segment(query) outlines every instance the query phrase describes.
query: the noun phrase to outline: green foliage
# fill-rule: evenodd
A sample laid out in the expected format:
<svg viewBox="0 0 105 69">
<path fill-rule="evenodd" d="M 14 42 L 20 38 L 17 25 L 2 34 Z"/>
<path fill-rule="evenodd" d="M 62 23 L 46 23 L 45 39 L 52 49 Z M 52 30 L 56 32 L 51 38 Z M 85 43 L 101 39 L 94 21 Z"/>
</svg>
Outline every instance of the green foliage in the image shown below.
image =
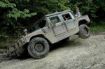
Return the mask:
<svg viewBox="0 0 105 69">
<path fill-rule="evenodd" d="M 17 20 L 19 18 L 23 18 L 30 17 L 36 15 L 36 13 L 30 13 L 29 10 L 25 9 L 22 11 L 19 10 L 15 8 L 15 9 L 12 10 L 8 15 L 9 18 L 13 18 Z"/>
<path fill-rule="evenodd" d="M 40 18 L 44 15 L 49 13 L 53 13 L 53 12 L 65 10 L 70 8 L 75 11 L 75 6 L 78 6 L 79 7 L 81 12 L 83 13 L 81 14 L 88 14 L 92 21 L 98 21 L 105 20 L 105 0 L 0 0 L 0 22 L 1 20 L 0 25 L 0 34 L 8 34 L 15 33 L 15 34 L 19 33 L 20 29 L 23 29 L 24 27 L 28 27 L 34 23 Z M 10 32 L 8 32 L 8 29 L 12 31 Z"/>
<path fill-rule="evenodd" d="M 12 2 L 12 3 L 8 0 L 1 0 L 0 3 L 0 16 L 1 14 L 0 18 L 1 22 L 0 23 L 0 32 L 3 32 L 1 33 L 0 34 L 12 34 L 13 32 L 13 34 L 17 32 L 18 28 L 21 28 L 19 26 L 21 25 L 17 25 L 18 21 L 16 20 L 21 19 L 29 18 L 36 15 L 36 12 L 32 12 L 32 13 L 27 9 L 23 9 L 23 11 L 19 10 L 16 5 L 16 4 Z M 9 30 L 7 29 L 12 30 L 8 32 L 7 30 Z M 7 33 L 4 33 L 5 32 Z"/>
<path fill-rule="evenodd" d="M 13 3 L 11 3 L 7 0 L 3 0 L 5 1 L 1 0 L 0 3 L 0 7 L 5 8 L 13 8 L 17 6 Z"/>
<path fill-rule="evenodd" d="M 105 14 L 103 14 L 105 11 L 105 0 L 69 0 L 70 2 L 70 7 L 74 10 L 75 9 L 75 5 L 77 5 L 80 9 L 80 11 L 84 14 L 88 14 L 92 19 L 96 19 L 96 20 L 100 18 L 104 18 L 103 16 L 105 15 Z M 105 19 L 103 19 L 103 20 L 104 20 Z"/>
<path fill-rule="evenodd" d="M 100 22 L 102 23 L 93 23 L 93 26 L 92 24 L 90 29 L 92 33 L 94 33 L 105 32 L 105 22 Z"/>
<path fill-rule="evenodd" d="M 22 10 L 25 9 L 29 9 L 32 13 L 34 11 L 35 12 L 39 12 L 45 14 L 52 12 L 63 10 L 67 9 L 67 8 L 66 4 L 68 0 L 27 0 L 29 1 L 23 0 L 19 1 L 17 0 L 16 2 L 14 1 L 16 4 L 18 8 L 18 9 Z"/>
</svg>

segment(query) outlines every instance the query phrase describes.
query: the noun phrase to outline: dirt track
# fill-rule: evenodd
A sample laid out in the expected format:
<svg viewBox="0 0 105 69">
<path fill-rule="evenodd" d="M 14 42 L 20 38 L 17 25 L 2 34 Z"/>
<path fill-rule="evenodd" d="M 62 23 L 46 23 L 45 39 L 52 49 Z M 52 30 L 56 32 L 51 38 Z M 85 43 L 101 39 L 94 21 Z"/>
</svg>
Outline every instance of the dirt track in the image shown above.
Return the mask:
<svg viewBox="0 0 105 69">
<path fill-rule="evenodd" d="M 56 45 L 60 47 L 54 49 L 50 52 L 49 52 L 48 56 L 42 59 L 37 60 L 29 58 L 27 59 L 22 60 L 16 59 L 11 60 L 2 62 L 0 64 L 0 69 L 105 69 L 105 35 L 95 35 L 97 36 L 92 36 L 88 39 L 84 40 L 80 39 L 75 39 L 77 40 L 69 41 L 64 43 L 60 43 Z"/>
</svg>

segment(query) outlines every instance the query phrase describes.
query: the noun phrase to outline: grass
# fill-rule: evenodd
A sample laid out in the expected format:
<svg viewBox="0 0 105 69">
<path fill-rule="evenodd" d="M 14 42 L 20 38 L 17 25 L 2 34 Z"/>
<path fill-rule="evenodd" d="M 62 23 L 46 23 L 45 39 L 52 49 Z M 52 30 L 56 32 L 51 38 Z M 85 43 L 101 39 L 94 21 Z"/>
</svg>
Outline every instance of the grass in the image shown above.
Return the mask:
<svg viewBox="0 0 105 69">
<path fill-rule="evenodd" d="M 105 32 L 105 24 L 101 24 L 97 25 L 93 25 L 90 27 L 90 31 L 93 33 L 96 33 Z"/>
</svg>

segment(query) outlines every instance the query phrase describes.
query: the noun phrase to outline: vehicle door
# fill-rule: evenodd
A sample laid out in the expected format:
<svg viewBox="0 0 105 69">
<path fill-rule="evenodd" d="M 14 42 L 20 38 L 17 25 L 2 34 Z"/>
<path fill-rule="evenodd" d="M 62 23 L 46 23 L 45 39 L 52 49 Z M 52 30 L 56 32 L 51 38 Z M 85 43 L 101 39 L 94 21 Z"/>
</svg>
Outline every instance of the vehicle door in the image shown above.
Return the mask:
<svg viewBox="0 0 105 69">
<path fill-rule="evenodd" d="M 68 12 L 69 13 L 66 13 L 62 14 L 62 17 L 67 28 L 67 30 L 73 32 L 71 31 L 74 27 L 75 29 L 76 23 L 75 25 L 75 20 L 72 14 Z"/>
<path fill-rule="evenodd" d="M 63 21 L 62 20 L 61 16 L 59 15 L 57 16 L 53 16 L 49 18 L 50 20 L 52 29 L 55 36 L 57 36 L 66 32 L 67 32 L 67 30 Z"/>
</svg>

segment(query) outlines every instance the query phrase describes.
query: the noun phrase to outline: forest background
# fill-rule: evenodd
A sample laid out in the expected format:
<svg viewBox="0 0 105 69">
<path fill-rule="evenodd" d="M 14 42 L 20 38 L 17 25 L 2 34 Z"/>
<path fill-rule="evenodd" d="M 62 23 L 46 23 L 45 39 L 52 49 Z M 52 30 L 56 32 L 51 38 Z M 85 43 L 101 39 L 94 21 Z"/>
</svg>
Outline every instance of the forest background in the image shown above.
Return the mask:
<svg viewBox="0 0 105 69">
<path fill-rule="evenodd" d="M 90 27 L 91 32 L 95 33 L 100 32 L 105 32 L 105 0 L 0 0 L 0 48 L 4 48 L 13 42 L 15 38 L 16 38 L 22 34 L 23 33 L 23 29 L 26 28 L 28 29 L 29 28 L 39 19 L 45 15 L 51 13 L 58 11 L 62 11 L 68 9 L 70 9 L 74 11 L 75 14 L 75 8 L 76 10 L 75 6 L 78 6 L 82 15 L 86 15 L 85 14 L 89 15 L 89 16 L 91 20 L 91 29 Z"/>
</svg>

